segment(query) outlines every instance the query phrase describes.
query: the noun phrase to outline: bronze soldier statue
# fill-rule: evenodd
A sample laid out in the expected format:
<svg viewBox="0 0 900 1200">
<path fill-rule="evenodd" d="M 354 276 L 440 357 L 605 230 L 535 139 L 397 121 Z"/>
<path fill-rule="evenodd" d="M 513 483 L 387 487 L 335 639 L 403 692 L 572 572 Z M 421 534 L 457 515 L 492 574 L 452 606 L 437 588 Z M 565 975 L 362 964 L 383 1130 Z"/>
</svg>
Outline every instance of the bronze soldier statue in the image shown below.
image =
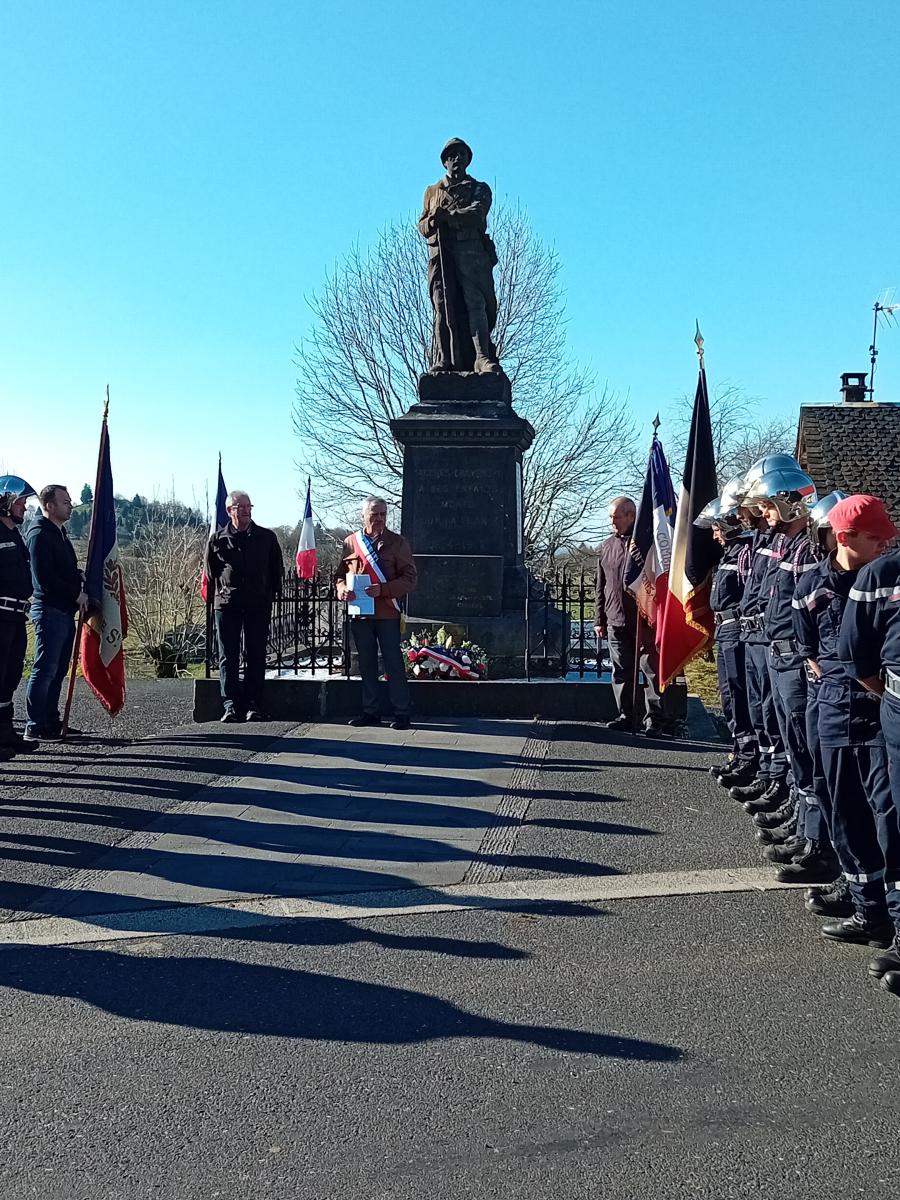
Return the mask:
<svg viewBox="0 0 900 1200">
<path fill-rule="evenodd" d="M 428 284 L 434 311 L 433 372 L 472 371 L 482 374 L 501 373 L 491 336 L 496 322 L 497 304 L 492 273 L 497 261 L 496 249 L 486 230 L 492 195 L 488 185 L 469 176 L 467 169 L 473 156 L 470 147 L 459 138 L 452 138 L 440 153 L 447 175 L 426 189 L 418 229 L 429 245 Z"/>
</svg>

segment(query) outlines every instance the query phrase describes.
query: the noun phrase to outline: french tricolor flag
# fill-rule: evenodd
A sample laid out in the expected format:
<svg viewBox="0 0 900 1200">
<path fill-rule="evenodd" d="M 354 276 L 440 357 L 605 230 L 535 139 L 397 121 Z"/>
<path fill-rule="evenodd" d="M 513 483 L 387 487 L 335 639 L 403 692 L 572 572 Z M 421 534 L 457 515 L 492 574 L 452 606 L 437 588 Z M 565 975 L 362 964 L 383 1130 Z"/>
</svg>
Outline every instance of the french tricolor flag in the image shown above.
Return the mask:
<svg viewBox="0 0 900 1200">
<path fill-rule="evenodd" d="M 96 487 L 95 491 L 84 585 L 89 601 L 89 614 L 82 626 L 81 645 L 82 672 L 85 680 L 105 709 L 113 716 L 124 706 L 126 689 L 125 676 L 124 645 L 128 624 L 123 576 L 119 559 L 107 416 L 104 412 Z"/>
<path fill-rule="evenodd" d="M 305 580 L 312 580 L 316 573 L 316 545 L 311 503 L 311 479 L 308 478 L 306 498 L 303 519 L 296 558 L 296 567 L 298 578 Z"/>
<path fill-rule="evenodd" d="M 210 521 L 209 540 L 213 537 L 218 530 L 227 524 L 229 519 L 226 507 L 227 491 L 222 475 L 221 454 L 219 454 L 218 475 L 215 507 Z M 201 574 L 200 589 L 204 602 L 208 602 L 208 587 L 209 583 L 205 553 Z"/>
</svg>

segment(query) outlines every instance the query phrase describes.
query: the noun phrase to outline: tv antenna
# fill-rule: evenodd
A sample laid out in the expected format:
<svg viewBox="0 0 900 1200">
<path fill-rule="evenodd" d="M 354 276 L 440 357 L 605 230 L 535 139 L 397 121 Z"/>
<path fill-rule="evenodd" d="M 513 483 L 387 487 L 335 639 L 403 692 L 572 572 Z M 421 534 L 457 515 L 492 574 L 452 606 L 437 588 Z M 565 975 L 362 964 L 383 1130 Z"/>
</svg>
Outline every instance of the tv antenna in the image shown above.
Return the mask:
<svg viewBox="0 0 900 1200">
<path fill-rule="evenodd" d="M 897 315 L 900 311 L 900 303 L 894 302 L 896 288 L 892 287 L 884 290 L 873 306 L 874 312 L 873 339 L 869 348 L 870 352 L 870 385 L 869 390 L 870 400 L 874 400 L 874 382 L 876 362 L 878 351 L 876 347 L 879 318 L 882 317 L 889 325 L 897 323 Z"/>
</svg>

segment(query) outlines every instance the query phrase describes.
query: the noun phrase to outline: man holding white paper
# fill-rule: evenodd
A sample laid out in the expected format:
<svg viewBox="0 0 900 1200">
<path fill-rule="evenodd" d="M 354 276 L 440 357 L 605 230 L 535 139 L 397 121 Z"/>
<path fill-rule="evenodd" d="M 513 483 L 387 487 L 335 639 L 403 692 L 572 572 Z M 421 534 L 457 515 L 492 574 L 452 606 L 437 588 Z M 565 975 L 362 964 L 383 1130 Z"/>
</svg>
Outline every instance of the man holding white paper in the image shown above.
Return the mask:
<svg viewBox="0 0 900 1200">
<path fill-rule="evenodd" d="M 362 713 L 349 721 L 352 726 L 380 725 L 381 721 L 378 699 L 378 656 L 381 651 L 393 714 L 392 729 L 408 729 L 410 724 L 410 694 L 401 647 L 401 602 L 416 586 L 417 574 L 410 546 L 403 537 L 387 529 L 387 503 L 381 497 L 367 497 L 362 510 L 362 528 L 344 539 L 341 562 L 335 576 L 339 599 L 346 600 L 362 678 Z"/>
</svg>

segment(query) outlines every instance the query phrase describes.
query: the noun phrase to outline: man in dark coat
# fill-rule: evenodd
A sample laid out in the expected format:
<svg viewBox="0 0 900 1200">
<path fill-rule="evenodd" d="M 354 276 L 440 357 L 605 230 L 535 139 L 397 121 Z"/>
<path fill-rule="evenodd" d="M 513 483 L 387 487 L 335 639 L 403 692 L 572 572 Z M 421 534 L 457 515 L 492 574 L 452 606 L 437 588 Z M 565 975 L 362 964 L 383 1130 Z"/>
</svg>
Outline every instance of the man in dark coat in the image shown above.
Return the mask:
<svg viewBox="0 0 900 1200">
<path fill-rule="evenodd" d="M 60 694 L 71 661 L 75 635 L 75 613 L 88 602 L 83 587 L 83 575 L 78 566 L 76 553 L 69 539 L 65 526 L 74 507 L 68 491 L 63 485 L 51 484 L 42 489 L 39 496 L 42 514 L 28 526 L 26 540 L 30 556 L 33 591 L 31 614 L 35 632 L 35 656 L 26 696 L 27 723 L 25 733 L 27 738 L 48 741 L 61 741 L 62 721 L 59 711 Z"/>
<path fill-rule="evenodd" d="M 673 682 L 664 699 L 659 690 L 659 665 L 654 629 L 642 621 L 640 627 L 640 648 L 637 644 L 637 609 L 634 596 L 624 585 L 624 572 L 636 516 L 636 505 L 630 497 L 619 496 L 610 503 L 609 518 L 615 532 L 600 545 L 597 562 L 595 604 L 595 631 L 598 637 L 607 639 L 612 666 L 612 684 L 618 715 L 605 726 L 612 729 L 632 729 L 634 719 L 634 686 L 635 654 L 639 655 L 638 666 L 644 677 L 643 693 L 646 712 L 643 724 L 644 732 L 652 735 L 671 734 L 679 729 L 684 719 L 684 687 Z"/>
<path fill-rule="evenodd" d="M 270 530 L 259 526 L 251 520 L 252 504 L 246 492 L 232 491 L 225 506 L 230 521 L 211 536 L 207 549 L 207 574 L 214 599 L 215 618 L 219 647 L 220 688 L 224 709 L 221 720 L 226 723 L 265 720 L 262 701 L 268 635 L 273 601 L 282 593 L 283 559 L 277 536 Z M 242 689 L 240 678 L 241 635 L 244 641 L 245 675 Z"/>
</svg>

